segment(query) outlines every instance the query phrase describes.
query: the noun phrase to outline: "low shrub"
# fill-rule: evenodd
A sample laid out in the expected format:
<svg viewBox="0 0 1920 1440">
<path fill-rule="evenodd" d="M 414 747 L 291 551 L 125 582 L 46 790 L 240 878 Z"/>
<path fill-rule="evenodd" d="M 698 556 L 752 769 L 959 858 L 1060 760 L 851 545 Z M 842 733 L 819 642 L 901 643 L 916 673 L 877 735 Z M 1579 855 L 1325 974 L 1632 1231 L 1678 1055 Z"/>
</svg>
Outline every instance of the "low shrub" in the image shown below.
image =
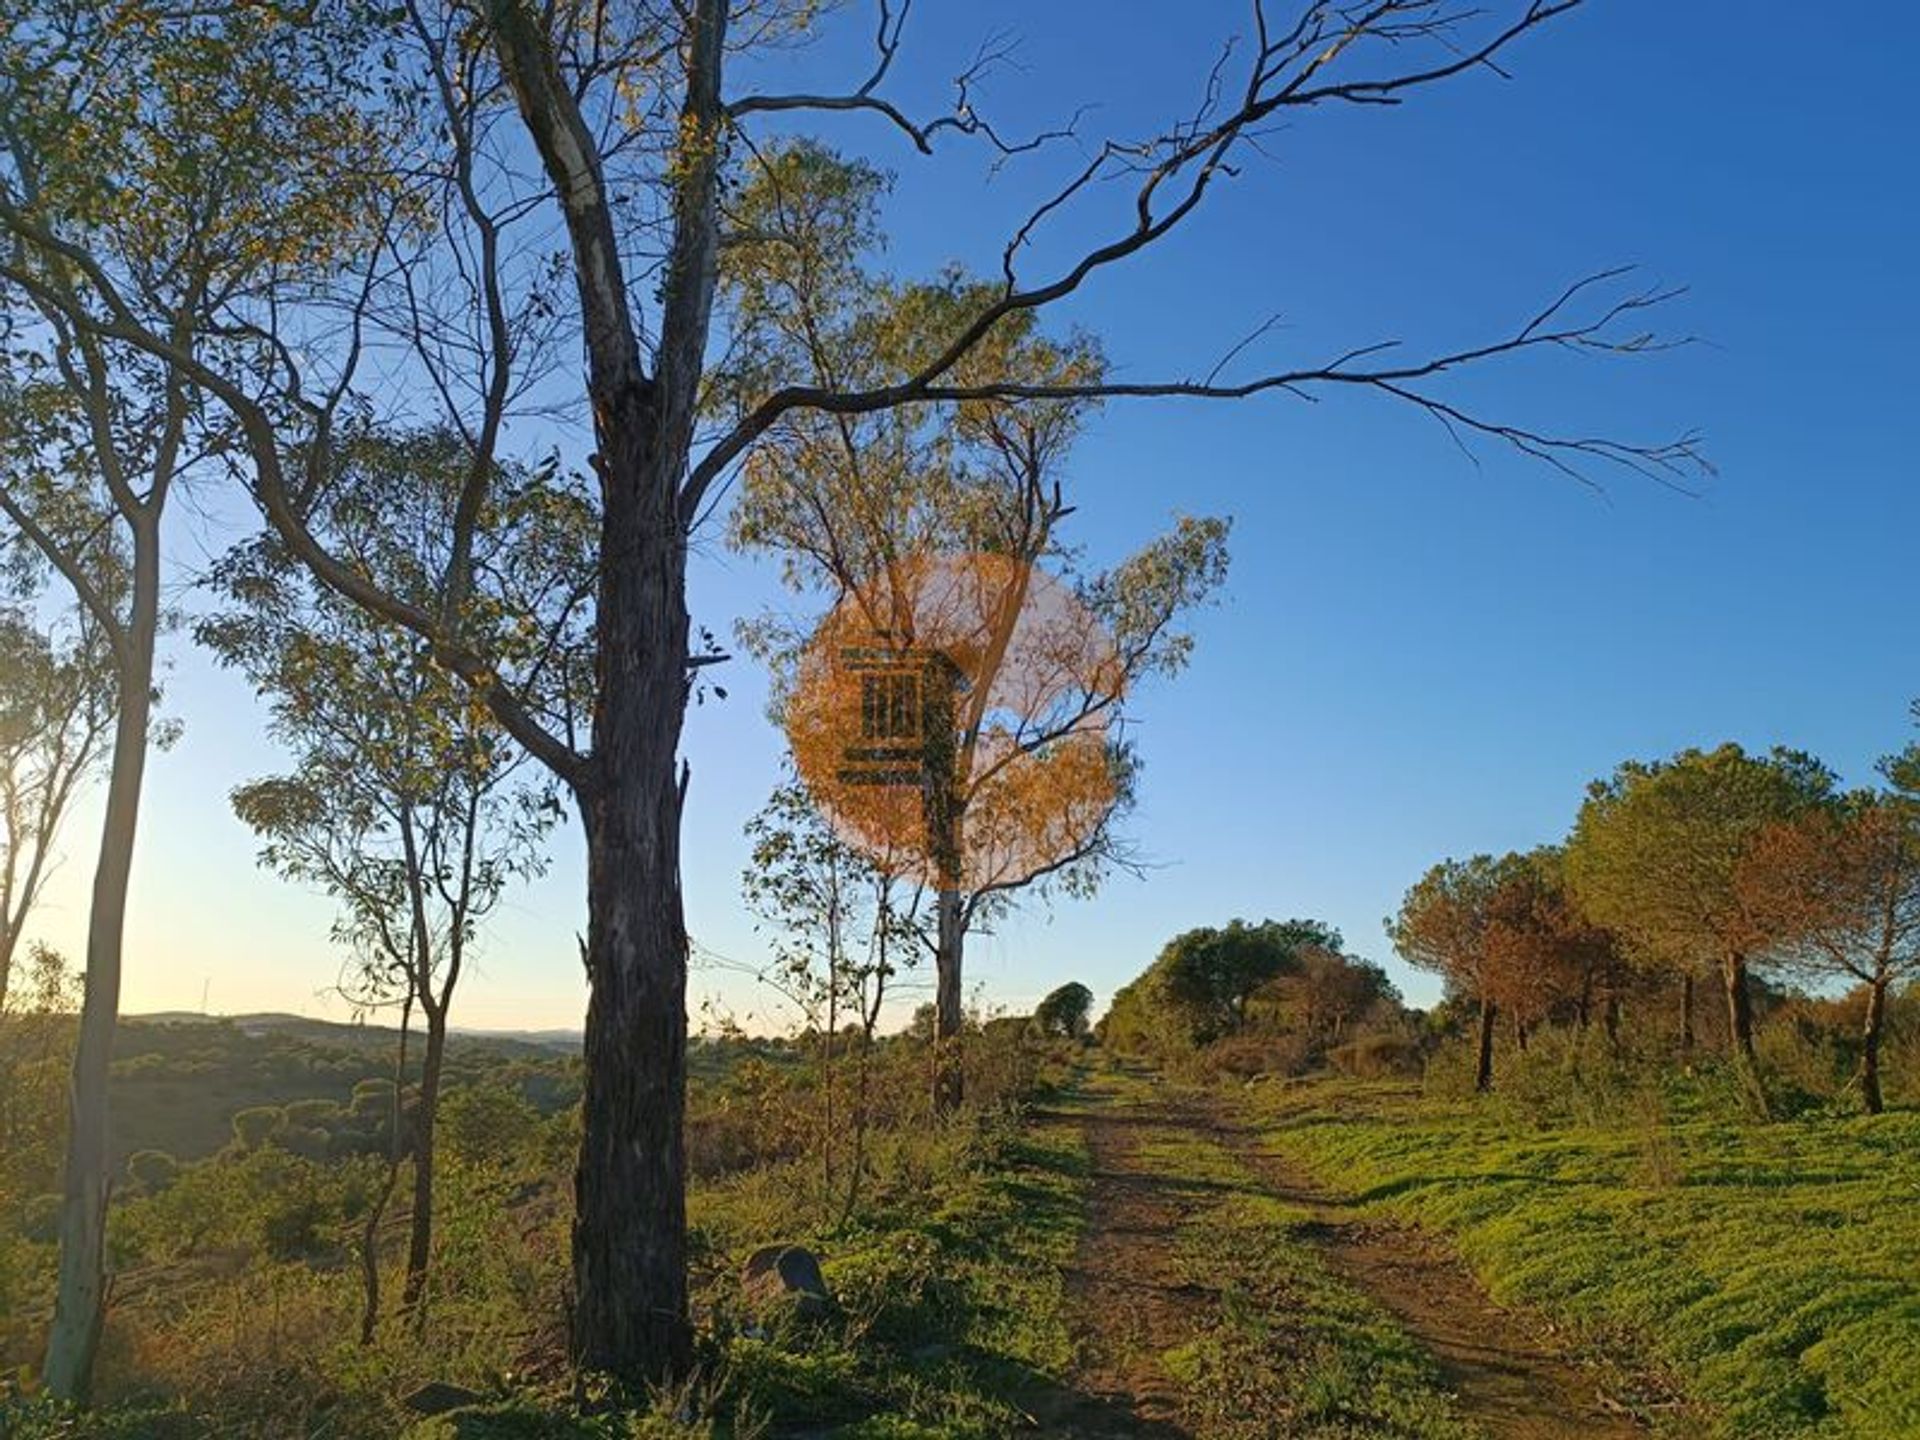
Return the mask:
<svg viewBox="0 0 1920 1440">
<path fill-rule="evenodd" d="M 1350 1078 L 1373 1079 L 1411 1077 L 1421 1075 L 1425 1059 L 1424 1049 L 1415 1041 L 1396 1035 L 1377 1034 L 1364 1036 L 1329 1050 L 1327 1060 L 1334 1070 Z"/>
</svg>

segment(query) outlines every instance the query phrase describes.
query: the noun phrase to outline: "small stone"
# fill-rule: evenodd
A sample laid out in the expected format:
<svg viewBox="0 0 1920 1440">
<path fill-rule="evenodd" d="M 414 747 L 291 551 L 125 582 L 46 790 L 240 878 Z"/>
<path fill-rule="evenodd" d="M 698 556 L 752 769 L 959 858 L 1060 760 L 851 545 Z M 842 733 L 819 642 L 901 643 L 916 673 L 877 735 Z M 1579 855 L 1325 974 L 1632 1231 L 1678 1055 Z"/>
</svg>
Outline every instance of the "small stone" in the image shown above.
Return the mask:
<svg viewBox="0 0 1920 1440">
<path fill-rule="evenodd" d="M 818 1258 L 810 1251 L 800 1246 L 777 1244 L 761 1247 L 748 1258 L 742 1270 L 742 1289 L 750 1308 L 761 1313 L 788 1304 L 798 1318 L 809 1320 L 825 1319 L 836 1306 L 825 1281 Z"/>
<path fill-rule="evenodd" d="M 458 1386 L 442 1382 L 429 1382 L 408 1395 L 402 1402 L 409 1411 L 424 1416 L 437 1416 L 480 1403 L 486 1398 L 478 1393 Z"/>
</svg>

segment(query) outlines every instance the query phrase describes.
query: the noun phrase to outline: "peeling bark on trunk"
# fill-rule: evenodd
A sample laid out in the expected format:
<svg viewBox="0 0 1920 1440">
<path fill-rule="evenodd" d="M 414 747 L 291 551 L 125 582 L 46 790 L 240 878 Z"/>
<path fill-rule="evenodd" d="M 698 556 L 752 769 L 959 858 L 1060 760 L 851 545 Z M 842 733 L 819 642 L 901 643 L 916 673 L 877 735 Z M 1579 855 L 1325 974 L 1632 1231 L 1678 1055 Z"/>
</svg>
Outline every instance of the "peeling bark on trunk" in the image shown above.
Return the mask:
<svg viewBox="0 0 1920 1440">
<path fill-rule="evenodd" d="M 1481 1003 L 1476 1078 L 1476 1092 L 1486 1093 L 1492 1088 L 1493 1074 L 1493 1047 L 1498 1008 L 1490 1001 L 1483 999 Z"/>
<path fill-rule="evenodd" d="M 686 947 L 679 857 L 680 784 L 676 768 L 685 697 L 688 618 L 685 604 L 683 543 L 673 512 L 675 472 L 663 475 L 656 457 L 642 450 L 602 456 L 606 488 L 598 647 L 602 697 L 595 721 L 595 764 L 581 801 L 588 848 L 588 965 L 591 993 L 586 1024 L 582 1144 L 575 1185 L 573 1353 L 579 1369 L 657 1383 L 684 1373 L 692 1355 L 687 1300 L 683 1127 L 686 1039 Z M 602 416 L 602 439 L 645 432 Z"/>
<path fill-rule="evenodd" d="M 105 1226 L 112 1178 L 108 1086 L 121 980 L 125 914 L 148 740 L 157 613 L 157 560 L 142 543 L 136 551 L 134 614 L 120 663 L 118 709 L 105 811 L 90 907 L 84 995 L 69 1090 L 69 1127 L 59 1239 L 59 1267 L 54 1315 L 49 1332 L 43 1376 L 47 1389 L 57 1397 L 82 1404 L 88 1399 L 107 1297 Z"/>
<path fill-rule="evenodd" d="M 687 693 L 686 529 L 698 505 L 681 508 L 707 345 L 719 240 L 718 205 L 727 123 L 719 90 L 729 8 L 718 0 L 699 0 L 690 7 L 671 240 L 659 285 L 661 304 L 652 376 L 647 375 L 595 133 L 558 69 L 541 13 L 506 0 L 488 6 L 503 70 L 563 208 L 578 291 L 603 505 L 596 635 L 598 682 L 591 760 L 571 777 L 586 831 L 588 921 L 585 958 L 591 987 L 584 1050 L 583 1136 L 574 1186 L 572 1353 L 577 1368 L 638 1384 L 670 1381 L 686 1373 L 691 1356 L 686 1273 L 684 1122 L 687 947 L 680 876 L 679 831 L 683 780 L 676 766 Z"/>
</svg>

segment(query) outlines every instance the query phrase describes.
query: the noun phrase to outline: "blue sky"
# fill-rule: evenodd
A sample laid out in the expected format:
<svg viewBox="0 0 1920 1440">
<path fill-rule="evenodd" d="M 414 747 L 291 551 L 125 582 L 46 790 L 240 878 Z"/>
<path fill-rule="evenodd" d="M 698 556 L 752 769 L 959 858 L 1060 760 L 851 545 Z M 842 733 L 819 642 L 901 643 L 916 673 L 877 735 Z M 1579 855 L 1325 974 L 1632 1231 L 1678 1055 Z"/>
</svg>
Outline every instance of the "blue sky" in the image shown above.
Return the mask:
<svg viewBox="0 0 1920 1440">
<path fill-rule="evenodd" d="M 1181 511 L 1233 515 L 1235 568 L 1223 602 L 1199 617 L 1192 669 L 1141 693 L 1132 715 L 1147 767 L 1132 834 L 1157 863 L 1145 880 L 1117 879 L 1098 900 L 1027 913 L 972 944 L 969 975 L 990 1002 L 1020 1007 L 1068 978 L 1109 993 L 1180 929 L 1235 917 L 1322 916 L 1424 1002 L 1436 989 L 1391 959 L 1379 923 L 1419 871 L 1441 855 L 1530 846 L 1562 835 L 1588 781 L 1621 760 L 1724 739 L 1805 746 L 1855 781 L 1912 734 L 1906 706 L 1920 691 L 1912 549 L 1920 527 L 1920 407 L 1916 406 L 1920 233 L 1906 67 L 1920 42 L 1920 12 L 1844 4 L 1817 33 L 1733 0 L 1598 0 L 1513 52 L 1510 81 L 1481 75 L 1391 109 L 1306 115 L 1282 132 L 1172 241 L 1078 296 L 1062 317 L 1096 330 L 1127 378 L 1199 372 L 1270 314 L 1283 321 L 1246 363 L 1278 365 L 1396 336 L 1413 347 L 1470 344 L 1522 319 L 1574 277 L 1622 262 L 1692 290 L 1668 321 L 1703 344 L 1624 364 L 1551 357 L 1492 367 L 1451 392 L 1505 418 L 1652 440 L 1699 427 L 1722 474 L 1698 499 L 1615 474 L 1598 494 L 1493 448 L 1470 465 L 1427 418 L 1362 398 L 1110 406 L 1072 458 L 1075 536 L 1096 560 L 1117 558 Z M 130 921 L 126 1008 L 271 1008 L 332 1014 L 326 904 L 261 873 L 224 793 L 277 763 L 249 694 L 179 642 L 170 694 L 186 738 L 152 766 Z M 1186 111 L 1221 38 L 1245 26 L 1239 4 L 924 4 L 893 92 L 932 106 L 983 35 L 1005 28 L 1020 38 L 1019 59 L 977 102 L 1018 130 L 1096 102 L 1087 129 L 1130 131 Z M 706 950 L 751 965 L 763 944 L 737 904 L 743 825 L 777 776 L 780 742 L 762 716 L 760 678 L 741 660 L 726 678 L 732 698 L 690 715 L 689 925 Z M 918 274 L 951 259 L 988 266 L 1045 168 L 984 177 L 977 159 L 920 160 L 878 128 L 850 121 L 826 132 L 901 172 L 888 212 L 893 268 Z M 468 1026 L 572 1026 L 585 1003 L 574 942 L 583 890 L 576 838 L 567 835 L 549 877 L 509 903 L 460 1002 Z M 719 632 L 779 597 L 766 564 L 728 554 L 712 535 L 695 559 L 695 617 Z M 78 955 L 94 814 L 78 816 L 39 930 Z M 696 969 L 695 989 L 751 1023 L 779 1023 L 773 1001 L 730 972 Z M 1038 265 L 1100 233 L 1098 207 L 1041 246 Z M 854 64 L 866 19 L 803 65 Z M 189 561 L 217 543 L 204 529 L 179 541 Z"/>
</svg>

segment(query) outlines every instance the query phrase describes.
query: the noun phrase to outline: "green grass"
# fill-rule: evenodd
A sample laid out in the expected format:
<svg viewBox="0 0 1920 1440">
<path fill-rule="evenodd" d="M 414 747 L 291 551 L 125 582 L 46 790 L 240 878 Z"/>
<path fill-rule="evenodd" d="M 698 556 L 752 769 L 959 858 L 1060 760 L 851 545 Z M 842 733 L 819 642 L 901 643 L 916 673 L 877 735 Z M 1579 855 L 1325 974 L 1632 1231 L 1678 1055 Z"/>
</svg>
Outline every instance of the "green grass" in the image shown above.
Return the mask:
<svg viewBox="0 0 1920 1440">
<path fill-rule="evenodd" d="M 885 1158 L 889 1175 L 849 1226 L 796 1230 L 785 1210 L 792 1177 L 762 1170 L 696 1195 L 692 1215 L 705 1244 L 727 1254 L 776 1234 L 815 1247 L 843 1314 L 832 1328 L 735 1337 L 725 1344 L 719 1367 L 737 1407 L 853 1440 L 994 1436 L 1020 1428 L 1024 1418 L 1012 1397 L 1064 1374 L 1073 1360 L 1064 1276 L 1079 1241 L 1087 1161 L 1076 1134 L 1063 1127 L 1017 1129 L 1009 1120 L 984 1120 L 955 1127 L 943 1135 L 902 1141 L 913 1153 Z"/>
<path fill-rule="evenodd" d="M 1203 1134 L 1156 1126 L 1146 1133 L 1137 1159 L 1146 1171 L 1183 1187 L 1183 1216 L 1175 1238 L 1176 1280 L 1211 1293 L 1208 1318 L 1197 1334 L 1163 1358 L 1168 1370 L 1181 1384 L 1189 1425 L 1202 1440 L 1263 1440 L 1279 1434 L 1294 1440 L 1466 1440 L 1480 1432 L 1460 1417 L 1432 1359 L 1372 1300 L 1328 1271 L 1305 1232 L 1308 1213 L 1269 1194 L 1243 1158 Z M 1128 1080 L 1104 1080 L 1124 1092 Z"/>
<path fill-rule="evenodd" d="M 1448 1233 L 1497 1299 L 1530 1304 L 1597 1337 L 1631 1345 L 1671 1370 L 1689 1394 L 1716 1410 L 1715 1434 L 1747 1440 L 1804 1437 L 1910 1440 L 1920 1427 L 1920 1113 L 1851 1118 L 1819 1116 L 1767 1125 L 1649 1113 L 1633 1121 L 1535 1128 L 1498 1103 L 1424 1097 L 1415 1086 L 1330 1082 L 1261 1093 L 1250 1101 L 1273 1146 L 1368 1205 Z"/>
</svg>

